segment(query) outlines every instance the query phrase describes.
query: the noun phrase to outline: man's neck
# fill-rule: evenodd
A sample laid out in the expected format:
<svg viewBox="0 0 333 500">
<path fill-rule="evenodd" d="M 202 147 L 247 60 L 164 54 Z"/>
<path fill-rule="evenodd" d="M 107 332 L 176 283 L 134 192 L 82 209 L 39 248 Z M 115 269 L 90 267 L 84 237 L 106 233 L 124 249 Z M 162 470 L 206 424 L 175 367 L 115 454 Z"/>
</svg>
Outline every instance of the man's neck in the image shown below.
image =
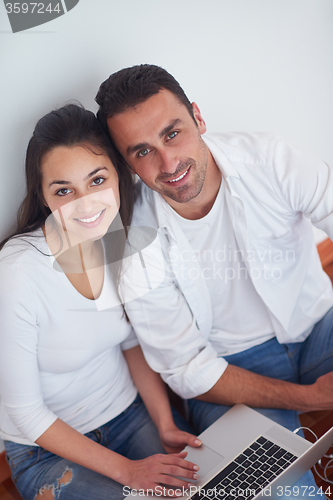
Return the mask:
<svg viewBox="0 0 333 500">
<path fill-rule="evenodd" d="M 191 220 L 197 220 L 207 215 L 210 211 L 214 203 L 220 188 L 222 176 L 221 172 L 210 153 L 209 152 L 206 174 L 202 189 L 198 196 L 185 203 L 179 203 L 167 197 L 163 197 L 172 208 L 182 217 Z"/>
</svg>

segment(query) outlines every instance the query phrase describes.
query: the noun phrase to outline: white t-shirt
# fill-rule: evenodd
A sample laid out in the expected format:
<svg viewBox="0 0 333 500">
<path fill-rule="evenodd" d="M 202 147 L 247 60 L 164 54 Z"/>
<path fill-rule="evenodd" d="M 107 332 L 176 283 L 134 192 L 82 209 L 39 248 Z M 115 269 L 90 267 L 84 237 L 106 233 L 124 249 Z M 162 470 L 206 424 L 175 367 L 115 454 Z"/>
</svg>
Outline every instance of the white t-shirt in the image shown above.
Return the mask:
<svg viewBox="0 0 333 500">
<path fill-rule="evenodd" d="M 189 220 L 182 217 L 171 209 L 193 249 L 197 260 L 200 265 L 202 276 L 205 280 L 211 297 L 213 312 L 213 324 L 210 336 L 211 343 L 220 357 L 236 353 L 262 343 L 274 337 L 273 328 L 266 306 L 258 294 L 253 285 L 252 279 L 256 279 L 256 273 L 249 274 L 244 261 L 248 256 L 243 255 L 239 249 L 232 226 L 229 213 L 224 194 L 224 182 L 222 181 L 219 191 L 213 206 L 208 214 L 201 219 Z M 197 271 L 193 266 L 193 272 Z"/>
<path fill-rule="evenodd" d="M 54 261 L 41 230 L 10 240 L 0 252 L 0 389 L 1 396 L 0 427 L 1 438 L 24 444 L 32 444 L 58 417 L 81 433 L 89 432 L 117 416 L 133 402 L 137 393 L 122 353 L 122 348 L 130 348 L 138 343 L 132 332 L 131 326 L 125 319 L 121 305 L 115 305 L 116 292 L 108 266 L 106 266 L 102 293 L 98 301 L 90 300 L 81 295 L 72 285 L 63 272 L 53 266 Z M 109 300 L 111 307 L 105 308 Z M 104 306 L 98 308 L 98 302 Z"/>
</svg>

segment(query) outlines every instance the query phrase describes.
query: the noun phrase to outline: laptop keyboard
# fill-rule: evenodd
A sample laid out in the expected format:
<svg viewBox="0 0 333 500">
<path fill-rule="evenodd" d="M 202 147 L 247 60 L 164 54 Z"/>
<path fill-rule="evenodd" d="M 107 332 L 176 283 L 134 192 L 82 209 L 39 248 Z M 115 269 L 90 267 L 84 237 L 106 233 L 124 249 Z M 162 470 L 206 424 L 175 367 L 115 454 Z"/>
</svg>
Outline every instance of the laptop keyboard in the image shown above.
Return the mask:
<svg viewBox="0 0 333 500">
<path fill-rule="evenodd" d="M 277 476 L 293 462 L 296 460 L 296 456 L 270 441 L 262 436 L 261 436 L 239 455 L 200 490 L 196 494 L 192 496 L 192 500 L 211 500 L 215 499 L 222 500 L 250 500 L 263 489 Z"/>
</svg>

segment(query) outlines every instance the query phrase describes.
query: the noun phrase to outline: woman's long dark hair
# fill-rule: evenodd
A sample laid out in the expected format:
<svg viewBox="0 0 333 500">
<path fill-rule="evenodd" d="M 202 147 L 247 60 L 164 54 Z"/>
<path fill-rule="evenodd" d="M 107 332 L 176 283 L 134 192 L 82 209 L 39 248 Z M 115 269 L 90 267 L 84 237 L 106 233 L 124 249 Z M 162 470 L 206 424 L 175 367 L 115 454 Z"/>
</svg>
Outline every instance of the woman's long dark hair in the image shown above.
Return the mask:
<svg viewBox="0 0 333 500">
<path fill-rule="evenodd" d="M 93 113 L 76 104 L 69 104 L 47 114 L 38 121 L 27 148 L 25 166 L 26 184 L 27 194 L 18 211 L 17 227 L 15 232 L 0 244 L 0 249 L 11 238 L 25 233 L 29 233 L 42 227 L 51 212 L 49 208 L 45 206 L 42 190 L 42 179 L 41 166 L 45 155 L 55 148 L 61 146 L 85 145 L 97 154 L 105 154 L 110 158 L 117 172 L 119 179 L 120 203 L 120 216 L 126 232 L 131 220 L 133 205 L 133 179 L 130 170 L 120 155 L 111 144 L 100 123 Z"/>
</svg>

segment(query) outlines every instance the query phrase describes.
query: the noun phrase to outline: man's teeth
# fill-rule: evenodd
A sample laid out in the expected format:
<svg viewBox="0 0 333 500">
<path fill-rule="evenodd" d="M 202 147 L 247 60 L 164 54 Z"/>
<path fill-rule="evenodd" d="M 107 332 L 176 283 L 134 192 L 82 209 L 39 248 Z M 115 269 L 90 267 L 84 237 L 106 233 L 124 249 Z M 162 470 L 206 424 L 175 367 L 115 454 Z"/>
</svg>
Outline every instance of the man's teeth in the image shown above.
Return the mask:
<svg viewBox="0 0 333 500">
<path fill-rule="evenodd" d="M 182 175 L 175 179 L 168 181 L 169 182 L 175 182 L 180 180 L 187 174 L 188 170 L 186 170 Z"/>
<path fill-rule="evenodd" d="M 92 217 L 88 219 L 76 219 L 79 220 L 81 222 L 88 223 L 93 222 L 98 219 L 101 215 L 103 211 L 103 210 L 99 212 L 99 213 Z"/>
</svg>

